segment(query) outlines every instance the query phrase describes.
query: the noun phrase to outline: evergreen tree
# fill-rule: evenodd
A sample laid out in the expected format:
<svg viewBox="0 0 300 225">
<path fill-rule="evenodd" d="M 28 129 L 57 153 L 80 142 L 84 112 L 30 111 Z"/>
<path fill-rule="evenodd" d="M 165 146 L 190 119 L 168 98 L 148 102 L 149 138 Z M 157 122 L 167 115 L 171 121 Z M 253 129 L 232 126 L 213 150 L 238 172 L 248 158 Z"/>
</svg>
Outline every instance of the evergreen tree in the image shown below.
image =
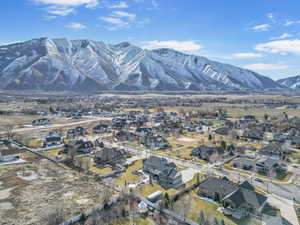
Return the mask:
<svg viewBox="0 0 300 225">
<path fill-rule="evenodd" d="M 204 225 L 206 220 L 205 215 L 203 211 L 201 211 L 199 217 L 199 225 Z"/>
<path fill-rule="evenodd" d="M 219 225 L 219 223 L 216 217 L 214 219 L 213 225 Z"/>
<path fill-rule="evenodd" d="M 220 221 L 220 225 L 226 225 L 223 219 Z"/>
</svg>

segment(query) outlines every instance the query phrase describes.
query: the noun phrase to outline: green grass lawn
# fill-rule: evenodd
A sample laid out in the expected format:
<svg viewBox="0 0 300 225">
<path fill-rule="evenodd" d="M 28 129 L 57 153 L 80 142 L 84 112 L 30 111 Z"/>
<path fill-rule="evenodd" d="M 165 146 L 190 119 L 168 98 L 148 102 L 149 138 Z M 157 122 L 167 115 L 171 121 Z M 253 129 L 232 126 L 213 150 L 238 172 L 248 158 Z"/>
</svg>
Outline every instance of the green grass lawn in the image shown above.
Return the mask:
<svg viewBox="0 0 300 225">
<path fill-rule="evenodd" d="M 132 172 L 137 170 L 141 169 L 143 164 L 143 160 L 138 160 L 134 162 L 133 163 L 133 164 L 128 167 L 126 171 L 120 177 L 115 179 L 116 183 L 119 184 L 124 184 L 126 180 L 127 183 L 134 183 L 140 180 L 140 177 L 136 175 L 132 174 Z"/>
<path fill-rule="evenodd" d="M 189 215 L 188 213 L 188 218 L 189 218 L 194 221 L 199 222 L 199 215 L 202 210 L 206 216 L 213 218 L 217 218 L 219 222 L 222 218 L 226 224 L 227 225 L 237 225 L 237 223 L 225 216 L 220 212 L 217 211 L 217 210 L 219 206 L 216 205 L 210 202 L 203 200 L 196 194 L 196 190 L 190 192 L 191 196 L 191 209 Z"/>
</svg>

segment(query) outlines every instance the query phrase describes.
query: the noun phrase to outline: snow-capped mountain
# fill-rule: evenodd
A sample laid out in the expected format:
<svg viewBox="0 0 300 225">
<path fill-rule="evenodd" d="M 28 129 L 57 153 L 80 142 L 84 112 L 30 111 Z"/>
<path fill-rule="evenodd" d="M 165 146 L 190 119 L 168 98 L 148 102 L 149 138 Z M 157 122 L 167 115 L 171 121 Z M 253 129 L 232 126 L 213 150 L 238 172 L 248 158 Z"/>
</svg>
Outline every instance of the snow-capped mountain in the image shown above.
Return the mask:
<svg viewBox="0 0 300 225">
<path fill-rule="evenodd" d="M 295 90 L 300 90 L 300 75 L 296 76 L 290 77 L 283 79 L 277 80 L 277 81 L 279 84 L 284 86 L 285 87 Z"/>
<path fill-rule="evenodd" d="M 262 89 L 281 88 L 279 84 L 269 78 L 248 70 L 210 60 L 206 58 L 182 53 L 169 49 L 146 50 L 125 42 L 115 45 L 111 45 L 98 41 L 57 39 L 41 38 L 19 43 L 0 46 L 0 89 L 37 90 L 65 90 L 82 91 L 121 90 L 196 90 L 219 89 Z"/>
</svg>

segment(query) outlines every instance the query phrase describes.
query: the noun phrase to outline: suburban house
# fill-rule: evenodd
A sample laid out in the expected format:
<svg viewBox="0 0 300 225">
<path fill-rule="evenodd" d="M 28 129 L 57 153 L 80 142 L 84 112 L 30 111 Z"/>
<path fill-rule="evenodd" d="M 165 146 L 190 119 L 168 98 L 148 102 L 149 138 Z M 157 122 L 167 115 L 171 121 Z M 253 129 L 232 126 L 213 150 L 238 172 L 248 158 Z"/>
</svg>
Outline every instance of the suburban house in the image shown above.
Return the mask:
<svg viewBox="0 0 300 225">
<path fill-rule="evenodd" d="M 263 175 L 275 178 L 279 178 L 285 175 L 287 170 L 284 164 L 282 164 L 280 160 L 278 160 L 268 157 L 263 157 L 259 159 L 258 159 L 255 164 L 256 172 Z"/>
<path fill-rule="evenodd" d="M 157 136 L 150 135 L 146 135 L 142 137 L 140 141 L 142 145 L 146 146 L 147 148 L 152 150 L 165 149 L 169 148 L 169 143 L 167 139 L 161 136 L 157 135 Z"/>
<path fill-rule="evenodd" d="M 44 147 L 48 147 L 60 145 L 63 143 L 63 139 L 60 135 L 59 133 L 55 132 L 50 132 L 48 136 L 45 137 L 44 142 Z"/>
<path fill-rule="evenodd" d="M 274 141 L 275 142 L 284 142 L 290 139 L 290 136 L 287 134 L 278 133 L 266 132 L 264 135 L 264 140 L 272 142 Z"/>
<path fill-rule="evenodd" d="M 139 136 L 151 135 L 153 134 L 153 130 L 152 128 L 144 127 L 140 127 L 136 129 L 135 133 Z"/>
<path fill-rule="evenodd" d="M 138 140 L 138 139 L 137 135 L 131 132 L 123 130 L 120 131 L 115 134 L 115 138 L 120 142 L 129 141 L 134 141 Z"/>
<path fill-rule="evenodd" d="M 121 164 L 125 163 L 128 154 L 124 149 L 112 148 L 106 148 L 106 147 L 97 152 L 96 153 L 94 157 L 94 161 L 97 165 L 102 166 L 100 165 L 115 164 Z"/>
<path fill-rule="evenodd" d="M 127 120 L 123 118 L 120 118 L 116 117 L 118 118 L 113 118 L 112 123 L 112 128 L 117 130 L 128 129 L 128 125 Z"/>
<path fill-rule="evenodd" d="M 259 152 L 262 155 L 268 156 L 277 159 L 282 159 L 288 154 L 291 152 L 289 148 L 285 145 L 287 144 L 279 143 L 270 143 L 270 144 L 260 149 Z"/>
<path fill-rule="evenodd" d="M 19 149 L 15 148 L 11 148 L 5 145 L 0 145 L 0 162 L 8 162 L 20 159 L 21 157 L 21 151 Z"/>
<path fill-rule="evenodd" d="M 96 126 L 93 128 L 93 133 L 97 134 L 102 133 L 107 133 L 111 131 L 110 126 L 106 124 L 100 124 Z"/>
<path fill-rule="evenodd" d="M 32 121 L 32 126 L 44 126 L 49 125 L 51 124 L 50 119 L 46 118 L 40 118 L 42 119 L 37 119 Z"/>
<path fill-rule="evenodd" d="M 143 162 L 143 171 L 149 174 L 152 179 L 161 186 L 170 188 L 173 187 L 177 187 L 181 185 L 182 183 L 182 174 L 176 169 L 176 165 L 173 163 L 168 162 L 167 159 L 155 156 L 151 156 Z"/>
<path fill-rule="evenodd" d="M 221 127 L 219 128 L 218 128 L 214 131 L 216 134 L 223 135 L 228 135 L 231 130 L 230 128 L 226 127 Z"/>
<path fill-rule="evenodd" d="M 75 137 L 84 136 L 87 134 L 87 130 L 84 128 L 79 126 L 73 129 L 68 130 L 67 133 L 67 138 L 70 139 L 74 139 Z"/>
<path fill-rule="evenodd" d="M 264 132 L 262 130 L 255 128 L 251 128 L 253 129 L 246 129 L 243 133 L 243 137 L 248 139 L 261 140 L 262 140 L 264 136 Z"/>
<path fill-rule="evenodd" d="M 191 156 L 193 156 L 208 162 L 210 161 L 212 156 L 215 155 L 220 156 L 224 154 L 224 151 L 222 147 L 217 147 L 201 145 L 201 146 L 194 148 L 191 153 Z"/>
<path fill-rule="evenodd" d="M 256 117 L 252 115 L 244 115 L 246 116 L 242 116 L 239 120 L 240 123 L 245 123 L 256 122 Z"/>
<path fill-rule="evenodd" d="M 255 167 L 255 162 L 251 160 L 239 158 L 235 159 L 232 162 L 233 167 L 238 168 L 245 170 L 253 170 Z"/>
<path fill-rule="evenodd" d="M 94 150 L 94 145 L 91 141 L 75 140 L 77 141 L 72 141 L 68 143 L 65 145 L 65 149 L 61 152 L 66 153 L 68 153 L 73 150 L 74 150 L 74 152 L 87 154 Z"/>
<path fill-rule="evenodd" d="M 199 185 L 198 195 L 210 198 L 222 204 L 224 208 L 224 212 L 233 216 L 240 219 L 241 218 L 248 215 L 250 213 L 261 214 L 262 211 L 266 203 L 267 197 L 256 192 L 254 188 L 251 184 L 246 181 L 240 184 L 235 183 L 227 179 L 226 177 L 222 178 L 209 177 L 202 181 Z"/>
</svg>

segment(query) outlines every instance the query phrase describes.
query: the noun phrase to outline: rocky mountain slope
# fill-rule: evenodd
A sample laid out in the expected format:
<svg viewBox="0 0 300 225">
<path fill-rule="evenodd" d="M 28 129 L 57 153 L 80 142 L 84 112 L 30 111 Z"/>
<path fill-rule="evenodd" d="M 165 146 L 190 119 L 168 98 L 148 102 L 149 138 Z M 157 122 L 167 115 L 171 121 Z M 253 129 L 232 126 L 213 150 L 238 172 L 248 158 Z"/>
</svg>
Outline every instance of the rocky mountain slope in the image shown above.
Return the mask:
<svg viewBox="0 0 300 225">
<path fill-rule="evenodd" d="M 251 89 L 271 89 L 282 88 L 279 84 L 268 78 L 252 71 L 213 61 L 203 57 L 185 54 L 169 49 L 146 50 L 125 42 L 115 45 L 111 45 L 98 41 L 57 39 L 41 38 L 19 43 L 0 46 L 0 89 L 29 90 L 62 90 L 85 91 L 122 90 L 205 90 L 232 89 L 236 90 Z"/>
<path fill-rule="evenodd" d="M 300 75 L 296 76 L 290 77 L 283 79 L 281 79 L 277 81 L 279 84 L 284 86 L 285 87 L 295 90 L 300 90 Z"/>
</svg>

